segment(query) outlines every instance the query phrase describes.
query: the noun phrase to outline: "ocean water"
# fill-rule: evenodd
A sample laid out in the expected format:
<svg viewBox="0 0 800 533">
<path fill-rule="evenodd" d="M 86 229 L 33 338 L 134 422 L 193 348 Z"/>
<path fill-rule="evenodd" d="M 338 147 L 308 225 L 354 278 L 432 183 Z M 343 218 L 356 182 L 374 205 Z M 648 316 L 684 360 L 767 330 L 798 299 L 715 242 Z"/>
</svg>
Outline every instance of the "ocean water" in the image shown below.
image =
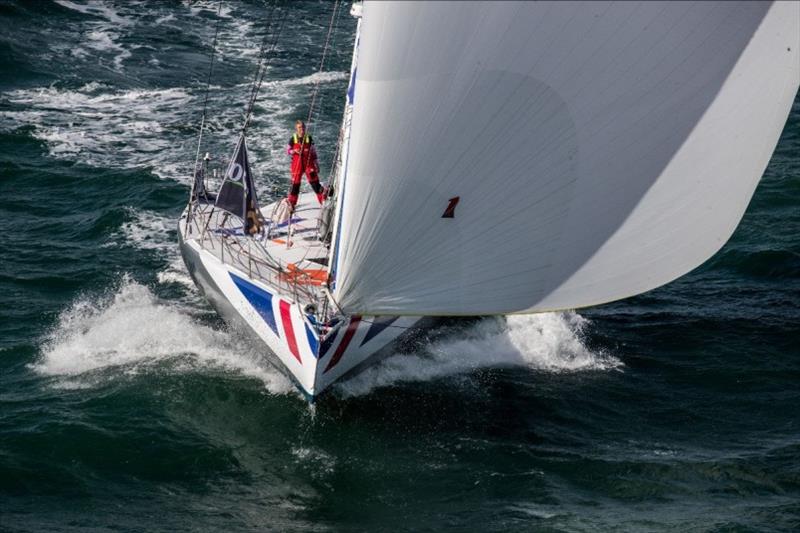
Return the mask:
<svg viewBox="0 0 800 533">
<path fill-rule="evenodd" d="M 310 408 L 284 377 L 262 361 L 258 349 L 232 335 L 191 284 L 177 251 L 175 224 L 186 198 L 219 3 L 215 2 L 47 1 L 0 0 L 0 351 L 0 531 L 443 531 L 800 531 L 800 100 L 796 101 L 776 151 L 739 228 L 719 254 L 685 277 L 644 295 L 586 311 L 451 323 L 434 332 L 418 353 L 399 355 L 336 387 L 325 400 Z M 285 195 L 287 180 L 283 147 L 296 118 L 306 116 L 312 91 L 319 91 L 314 133 L 325 175 L 332 159 L 346 86 L 355 25 L 345 8 L 335 20 L 326 72 L 317 74 L 332 3 L 291 3 L 251 126 L 250 145 L 262 198 Z M 220 8 L 218 62 L 209 97 L 208 149 L 219 162 L 232 151 L 269 16 L 262 3 L 223 1 Z"/>
</svg>

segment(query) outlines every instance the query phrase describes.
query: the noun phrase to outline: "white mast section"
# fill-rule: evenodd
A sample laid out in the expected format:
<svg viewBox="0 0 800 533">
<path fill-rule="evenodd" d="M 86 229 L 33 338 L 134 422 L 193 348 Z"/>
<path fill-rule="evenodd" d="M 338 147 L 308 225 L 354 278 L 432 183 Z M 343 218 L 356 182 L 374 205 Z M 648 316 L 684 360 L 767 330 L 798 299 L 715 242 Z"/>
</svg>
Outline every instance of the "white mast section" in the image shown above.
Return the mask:
<svg viewBox="0 0 800 533">
<path fill-rule="evenodd" d="M 463 315 L 533 312 L 595 305 L 648 291 L 690 271 L 719 250 L 737 226 L 774 149 L 800 83 L 800 2 L 453 2 L 367 2 L 363 7 L 356 86 L 338 205 L 335 297 L 343 311 L 354 314 Z M 452 218 L 442 217 L 457 198 Z"/>
<path fill-rule="evenodd" d="M 336 287 L 335 279 L 338 265 L 338 250 L 340 231 L 340 216 L 344 195 L 345 176 L 347 172 L 354 98 L 362 18 L 363 3 L 359 2 L 354 2 L 349 13 L 358 19 L 349 80 L 345 106 L 341 128 L 342 129 L 341 144 L 338 151 L 337 174 L 333 185 L 335 193 L 336 203 L 334 214 L 331 251 L 328 261 L 328 270 L 332 279 L 331 287 Z"/>
</svg>

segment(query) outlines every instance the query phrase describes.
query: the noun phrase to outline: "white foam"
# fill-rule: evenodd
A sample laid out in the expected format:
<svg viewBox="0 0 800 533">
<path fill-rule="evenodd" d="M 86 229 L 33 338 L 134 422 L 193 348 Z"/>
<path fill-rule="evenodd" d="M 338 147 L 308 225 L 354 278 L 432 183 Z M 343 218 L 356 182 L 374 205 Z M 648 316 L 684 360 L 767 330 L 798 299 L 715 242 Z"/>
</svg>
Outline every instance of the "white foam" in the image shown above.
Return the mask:
<svg viewBox="0 0 800 533">
<path fill-rule="evenodd" d="M 80 33 L 84 38 L 83 43 L 85 47 L 75 47 L 71 43 L 67 49 L 62 43 L 54 43 L 52 50 L 62 53 L 68 52 L 73 56 L 80 59 L 91 58 L 96 61 L 100 58 L 102 63 L 103 54 L 113 54 L 113 69 L 122 73 L 124 61 L 132 56 L 131 51 L 118 42 L 122 32 L 127 31 L 135 23 L 132 19 L 121 15 L 105 3 L 93 1 L 85 4 L 77 4 L 67 0 L 55 0 L 60 6 L 97 18 L 84 21 Z M 131 14 L 135 16 L 136 12 Z"/>
<path fill-rule="evenodd" d="M 142 250 L 157 251 L 161 257 L 167 259 L 168 263 L 165 269 L 157 273 L 157 279 L 159 283 L 164 284 L 178 283 L 194 290 L 195 287 L 187 271 L 179 252 L 175 233 L 177 223 L 175 219 L 152 211 L 135 209 L 131 207 L 126 208 L 130 220 L 109 236 L 109 241 L 105 246 L 113 247 L 128 243 Z"/>
<path fill-rule="evenodd" d="M 157 273 L 157 279 L 160 284 L 171 284 L 173 283 L 181 285 L 191 289 L 196 288 L 191 278 L 183 267 L 183 263 L 181 260 L 180 263 L 171 263 L 169 268 L 163 271 Z"/>
<path fill-rule="evenodd" d="M 262 33 L 265 29 L 263 20 L 253 20 L 252 15 L 234 16 L 234 8 L 228 5 L 215 2 L 199 1 L 188 6 L 191 16 L 196 19 L 203 10 L 212 15 L 216 21 L 218 12 L 220 23 L 217 43 L 216 58 L 221 64 L 232 58 L 240 59 L 244 58 L 253 59 L 259 55 L 259 44 L 263 37 Z M 209 27 L 216 27 L 216 24 L 209 24 Z"/>
<path fill-rule="evenodd" d="M 159 25 L 163 24 L 167 22 L 171 22 L 175 20 L 175 15 L 171 13 L 164 16 L 162 16 L 156 19 L 153 23 L 155 25 Z"/>
<path fill-rule="evenodd" d="M 112 238 L 123 238 L 141 249 L 156 250 L 166 254 L 178 256 L 178 249 L 175 234 L 177 224 L 176 220 L 167 216 L 149 210 L 137 210 L 128 206 L 127 210 L 132 220 L 124 224 L 117 233 L 113 234 Z"/>
<path fill-rule="evenodd" d="M 201 11 L 206 11 L 216 16 L 218 12 L 221 19 L 230 19 L 232 16 L 232 8 L 228 5 L 222 4 L 218 1 L 208 0 L 198 0 L 200 1 L 184 3 L 184 7 L 188 7 L 192 16 L 197 16 Z"/>
<path fill-rule="evenodd" d="M 91 387 L 121 377 L 151 372 L 186 373 L 220 370 L 252 377 L 262 381 L 267 390 L 276 394 L 285 394 L 295 390 L 289 380 L 262 360 L 253 348 L 228 334 L 197 323 L 183 310 L 160 301 L 144 286 L 125 277 L 116 293 L 108 299 L 81 299 L 61 314 L 57 325 L 43 343 L 41 359 L 31 367 L 41 375 L 59 377 L 55 385 L 65 388 Z"/>
<path fill-rule="evenodd" d="M 34 125 L 33 136 L 45 142 L 53 156 L 105 168 L 150 168 L 157 176 L 188 183 L 197 142 L 195 131 L 176 129 L 175 124 L 197 124 L 205 91 L 201 86 L 192 90 L 181 88 L 119 91 L 100 83 L 92 82 L 76 89 L 65 89 L 54 86 L 10 91 L 5 97 L 18 108 L 0 112 L 0 130 L 9 130 L 28 125 Z M 304 117 L 307 110 L 298 112 L 294 106 L 297 101 L 306 102 L 312 85 L 347 80 L 345 72 L 324 72 L 292 79 L 269 82 L 263 87 L 248 142 L 258 186 L 263 189 L 287 184 L 289 163 L 284 146 L 292 131 L 294 119 Z M 209 112 L 203 150 L 213 153 L 212 166 L 222 169 L 234 146 L 242 120 L 249 83 L 227 89 L 211 88 Z M 324 167 L 327 153 L 333 153 L 339 124 L 319 123 L 314 131 Z"/>
<path fill-rule="evenodd" d="M 310 85 L 335 82 L 348 79 L 350 75 L 346 72 L 338 71 L 316 72 L 310 75 L 286 80 L 282 80 L 265 83 L 264 85 L 268 87 L 281 85 L 287 87 Z"/>
<path fill-rule="evenodd" d="M 535 371 L 556 372 L 574 372 L 592 370 L 604 371 L 622 368 L 622 362 L 613 356 L 589 351 L 582 339 L 582 333 L 587 324 L 586 320 L 575 312 L 526 315 L 484 319 L 468 331 L 458 331 L 459 338 L 440 341 L 431 345 L 422 353 L 411 355 L 399 354 L 391 357 L 351 379 L 337 385 L 336 389 L 345 397 L 365 394 L 376 388 L 403 382 L 432 380 L 447 376 L 467 373 L 481 368 L 507 366 L 523 366 Z"/>
<path fill-rule="evenodd" d="M 66 90 L 53 87 L 12 91 L 6 95 L 10 102 L 21 106 L 20 110 L 0 113 L 0 120 L 10 122 L 10 126 L 35 125 L 34 136 L 48 144 L 51 154 L 58 157 L 78 160 L 94 166 L 125 168 L 149 166 L 157 164 L 153 157 L 178 159 L 178 147 L 163 133 L 164 125 L 175 118 L 175 109 L 184 106 L 191 98 L 183 89 L 110 91 L 103 84 L 91 83 L 75 90 Z"/>
<path fill-rule="evenodd" d="M 85 49 L 78 47 L 77 48 L 73 47 L 64 47 L 60 48 L 61 53 L 66 52 L 70 53 L 69 54 L 77 59 L 85 59 L 89 57 L 89 53 Z"/>
<path fill-rule="evenodd" d="M 99 51 L 103 51 L 112 48 L 116 48 L 117 46 L 113 41 L 109 33 L 99 30 L 95 30 L 86 33 L 86 37 L 90 42 L 89 47 Z"/>
<path fill-rule="evenodd" d="M 69 9 L 85 14 L 101 17 L 116 24 L 125 25 L 133 24 L 131 20 L 125 17 L 121 16 L 104 2 L 93 1 L 83 4 L 77 4 L 68 0 L 53 0 L 58 4 Z"/>
<path fill-rule="evenodd" d="M 155 372 L 180 373 L 202 372 L 212 370 L 232 372 L 261 380 L 268 391 L 277 394 L 295 392 L 290 380 L 269 365 L 251 345 L 239 341 L 229 334 L 197 323 L 185 308 L 158 300 L 148 288 L 125 277 L 112 295 L 100 299 L 83 298 L 61 314 L 56 326 L 42 343 L 40 360 L 31 367 L 41 375 L 58 377 L 53 386 L 68 389 L 92 388 L 114 379 Z M 410 381 L 428 381 L 489 367 L 518 366 L 541 372 L 571 372 L 616 370 L 623 366 L 621 361 L 613 356 L 589 350 L 582 340 L 582 332 L 588 322 L 575 312 L 484 319 L 468 330 L 458 330 L 458 338 L 435 342 L 419 353 L 411 355 L 396 355 L 333 388 L 344 397 L 363 395 L 377 388 Z"/>
<path fill-rule="evenodd" d="M 159 256 L 167 261 L 166 267 L 156 273 L 156 279 L 161 284 L 178 284 L 190 289 L 182 300 L 194 303 L 202 301 L 202 296 L 198 291 L 187 270 L 179 251 L 176 232 L 177 222 L 174 218 L 149 210 L 141 210 L 129 206 L 125 208 L 128 220 L 118 229 L 110 234 L 107 241 L 102 247 L 117 247 L 125 245 L 131 245 L 141 250 L 157 252 Z"/>
<path fill-rule="evenodd" d="M 334 472 L 336 465 L 336 458 L 318 447 L 294 446 L 290 450 L 296 464 L 308 470 L 313 478 L 318 479 L 324 478 Z"/>
<path fill-rule="evenodd" d="M 19 90 L 4 95 L 13 105 L 0 113 L 0 130 L 34 125 L 33 135 L 46 143 L 54 156 L 104 168 L 151 168 L 158 176 L 187 183 L 190 179 L 195 152 L 196 128 L 199 124 L 205 89 L 199 81 L 195 86 L 162 90 L 119 91 L 108 87 L 86 86 L 79 89 L 55 87 Z M 155 10 L 142 3 L 109 3 L 101 1 L 57 0 L 62 7 L 87 15 L 70 30 L 71 39 L 53 39 L 47 52 L 56 57 L 72 56 L 75 60 L 88 61 L 121 71 L 135 48 L 153 49 L 136 41 L 138 25 L 162 24 L 185 19 L 196 26 L 204 43 L 210 44 L 218 12 L 220 18 L 217 60 L 223 63 L 234 60 L 251 64 L 254 69 L 265 32 L 273 30 L 247 6 L 206 0 L 175 5 L 165 10 Z M 314 73 L 293 79 L 273 81 L 269 71 L 251 127 L 249 140 L 255 173 L 260 186 L 286 186 L 289 163 L 283 146 L 293 130 L 293 120 L 306 117 L 311 85 L 345 81 L 349 75 L 345 72 Z M 209 104 L 208 126 L 203 152 L 210 151 L 221 167 L 235 144 L 250 89 L 249 81 L 231 88 L 229 80 L 224 80 L 225 89 L 212 88 Z M 325 122 L 321 119 L 314 130 L 323 167 L 328 165 L 338 137 L 338 124 Z M 325 27 L 306 20 L 307 28 L 295 37 L 304 40 L 311 39 L 313 31 L 322 31 Z M 156 56 L 146 60 L 158 66 Z M 340 100 L 344 104 L 344 89 Z"/>
</svg>

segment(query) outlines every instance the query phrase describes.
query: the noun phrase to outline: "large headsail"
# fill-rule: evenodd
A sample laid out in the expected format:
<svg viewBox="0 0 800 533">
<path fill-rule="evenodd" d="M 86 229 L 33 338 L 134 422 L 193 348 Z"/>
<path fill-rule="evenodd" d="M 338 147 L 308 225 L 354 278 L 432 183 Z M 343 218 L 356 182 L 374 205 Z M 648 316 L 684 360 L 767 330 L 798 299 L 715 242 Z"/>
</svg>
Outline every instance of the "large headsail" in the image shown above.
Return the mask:
<svg viewBox="0 0 800 533">
<path fill-rule="evenodd" d="M 637 294 L 664 284 L 696 267 L 723 246 L 740 220 L 776 144 L 800 82 L 800 3 L 641 2 L 540 3 L 536 2 L 370 2 L 364 8 L 347 173 L 344 183 L 340 242 L 337 252 L 335 298 L 350 313 L 444 315 L 530 312 L 593 305 Z"/>
</svg>

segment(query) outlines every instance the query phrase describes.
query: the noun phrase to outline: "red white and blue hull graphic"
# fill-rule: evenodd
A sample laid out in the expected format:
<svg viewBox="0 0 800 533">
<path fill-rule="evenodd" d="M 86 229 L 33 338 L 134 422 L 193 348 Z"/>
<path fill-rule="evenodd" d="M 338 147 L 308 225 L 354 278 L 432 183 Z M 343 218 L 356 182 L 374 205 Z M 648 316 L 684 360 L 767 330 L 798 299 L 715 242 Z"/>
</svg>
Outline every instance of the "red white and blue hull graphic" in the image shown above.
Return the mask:
<svg viewBox="0 0 800 533">
<path fill-rule="evenodd" d="M 252 333 L 269 348 L 270 359 L 295 382 L 306 396 L 312 400 L 341 378 L 364 368 L 374 361 L 391 352 L 391 344 L 421 321 L 421 317 L 365 317 L 354 315 L 345 317 L 326 328 L 317 327 L 312 316 L 306 314 L 289 296 L 278 293 L 275 287 L 251 278 L 233 266 L 221 262 L 215 255 L 200 247 L 195 239 L 181 240 L 180 245 L 185 262 L 195 282 L 218 312 L 230 325 Z"/>
</svg>

